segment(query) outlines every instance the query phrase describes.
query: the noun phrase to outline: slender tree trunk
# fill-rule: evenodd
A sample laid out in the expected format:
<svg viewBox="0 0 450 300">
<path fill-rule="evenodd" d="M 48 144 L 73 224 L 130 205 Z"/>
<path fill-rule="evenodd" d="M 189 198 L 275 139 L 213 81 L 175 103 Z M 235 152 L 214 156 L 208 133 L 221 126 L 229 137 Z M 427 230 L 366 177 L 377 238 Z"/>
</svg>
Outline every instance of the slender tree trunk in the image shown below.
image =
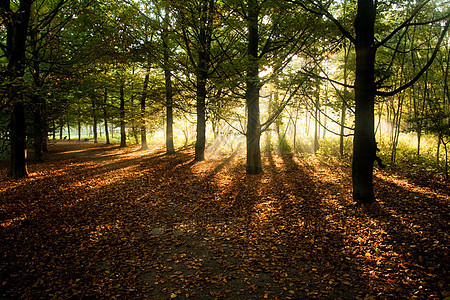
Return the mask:
<svg viewBox="0 0 450 300">
<path fill-rule="evenodd" d="M 339 149 L 340 157 L 343 158 L 344 156 L 344 141 L 345 129 L 346 111 L 347 108 L 346 107 L 345 101 L 343 101 L 341 107 L 340 126 L 340 137 Z M 344 96 L 345 94 L 345 88 L 344 90 Z"/>
<path fill-rule="evenodd" d="M 138 128 L 137 128 L 135 123 L 133 121 L 132 126 L 132 130 L 135 141 L 135 144 L 138 145 L 139 145 L 139 139 Z"/>
<path fill-rule="evenodd" d="M 441 169 L 442 169 L 440 161 L 440 148 L 442 136 L 442 134 L 440 131 L 438 134 L 437 145 L 436 156 L 436 160 L 437 166 Z"/>
<path fill-rule="evenodd" d="M 296 144 L 297 128 L 297 124 L 298 120 L 299 108 L 297 104 L 296 111 L 296 115 L 295 119 L 293 123 L 294 128 L 293 137 L 293 148 L 295 154 L 296 152 Z"/>
<path fill-rule="evenodd" d="M 125 82 L 123 79 L 120 86 L 120 126 L 121 140 L 120 147 L 126 147 L 126 137 L 125 118 L 125 107 L 124 88 Z"/>
<path fill-rule="evenodd" d="M 68 136 L 68 140 L 71 140 L 70 127 L 69 120 L 67 123 Z"/>
<path fill-rule="evenodd" d="M 166 153 L 171 154 L 175 153 L 173 138 L 173 94 L 171 78 L 171 74 L 169 68 L 169 48 L 167 44 L 167 36 L 168 34 L 167 29 L 164 29 L 162 35 L 163 46 L 164 66 L 165 81 L 166 95 Z"/>
<path fill-rule="evenodd" d="M 56 138 L 56 126 L 54 118 L 52 121 L 53 128 L 52 129 L 52 137 L 54 141 Z"/>
<path fill-rule="evenodd" d="M 248 14 L 247 18 L 248 26 L 248 47 L 247 52 L 249 59 L 249 64 L 247 68 L 246 91 L 245 95 L 248 113 L 247 128 L 247 157 L 246 168 L 247 174 L 257 174 L 262 173 L 262 166 L 260 145 L 261 127 L 260 122 L 259 99 L 260 84 L 259 75 L 259 62 L 258 55 L 259 33 L 258 23 L 259 11 L 257 0 L 248 0 Z"/>
<path fill-rule="evenodd" d="M 345 41 L 344 43 L 344 71 L 343 69 L 344 75 L 343 73 L 344 81 L 344 87 L 343 91 L 341 108 L 340 125 L 340 138 L 339 149 L 340 157 L 343 158 L 344 156 L 344 139 L 345 131 L 346 115 L 348 99 L 347 94 L 347 86 L 346 88 L 348 77 L 348 62 L 351 43 L 348 47 Z M 347 1 L 344 1 L 344 15 L 346 15 L 346 9 Z"/>
<path fill-rule="evenodd" d="M 374 43 L 374 26 L 376 9 L 372 0 L 358 0 L 357 15 L 354 23 L 356 35 L 356 41 L 355 45 L 356 53 L 355 103 L 355 131 L 353 149 L 352 176 L 353 186 L 353 200 L 359 203 L 372 203 L 375 199 L 373 188 L 373 166 L 376 155 L 376 145 L 374 131 L 374 102 L 376 90 L 374 70 L 376 49 Z"/>
<path fill-rule="evenodd" d="M 105 87 L 104 94 L 103 112 L 104 122 L 105 131 L 106 141 L 106 145 L 109 145 L 110 143 L 109 133 L 108 124 L 107 104 L 107 99 L 108 97 L 107 90 Z"/>
<path fill-rule="evenodd" d="M 42 151 L 45 153 L 49 152 L 48 151 L 48 138 L 49 128 L 48 119 L 47 106 L 47 102 L 44 98 L 43 101 L 43 105 L 42 118 L 41 120 L 42 124 L 41 128 L 42 132 L 41 131 L 42 141 Z"/>
<path fill-rule="evenodd" d="M 92 100 L 93 114 L 93 127 L 94 143 L 98 143 L 98 134 L 97 127 L 98 123 L 97 114 L 97 109 L 96 105 L 95 100 Z"/>
<path fill-rule="evenodd" d="M 78 141 L 81 141 L 81 122 L 82 121 L 78 120 Z"/>
<path fill-rule="evenodd" d="M 342 97 L 341 112 L 340 132 L 339 139 L 339 154 L 342 159 L 344 156 L 344 144 L 345 126 L 345 122 L 347 110 L 347 100 L 348 102 L 347 93 L 347 89 L 346 85 L 347 85 L 348 60 L 350 49 L 350 47 L 347 48 L 347 45 L 344 44 L 344 89 Z"/>
<path fill-rule="evenodd" d="M 32 96 L 34 110 L 33 111 L 33 136 L 34 144 L 33 142 L 34 154 L 34 162 L 42 162 L 43 160 L 42 154 L 43 144 L 43 135 L 44 129 L 42 117 L 42 98 L 38 95 L 34 95 Z"/>
<path fill-rule="evenodd" d="M 323 130 L 322 135 L 322 139 L 324 140 L 326 139 L 327 127 L 327 106 L 324 107 L 323 122 L 323 127 L 322 125 Z"/>
<path fill-rule="evenodd" d="M 320 99 L 320 95 L 319 86 L 317 86 L 317 92 L 315 104 L 315 113 L 314 117 L 315 119 L 314 138 L 314 153 L 316 154 L 319 149 L 319 120 L 320 116 L 319 113 Z"/>
<path fill-rule="evenodd" d="M 147 73 L 145 77 L 144 82 L 142 94 L 140 104 L 141 111 L 140 116 L 141 116 L 140 120 L 141 124 L 140 132 L 141 136 L 141 150 L 145 150 L 148 149 L 147 140 L 146 126 L 145 117 L 145 108 L 147 95 L 147 91 L 149 79 L 149 74 Z"/>
<path fill-rule="evenodd" d="M 209 53 L 211 45 L 211 38 L 212 34 L 211 30 L 214 5 L 214 0 L 210 0 L 202 3 L 200 6 L 201 13 L 200 18 L 201 19 L 199 31 L 199 39 L 197 73 L 197 89 L 196 93 L 197 101 L 196 107 L 197 111 L 197 137 L 195 147 L 195 161 L 203 161 L 205 158 L 204 154 L 206 143 L 206 99 L 207 95 L 206 86 L 208 78 L 208 72 L 210 61 Z"/>
<path fill-rule="evenodd" d="M 206 53 L 200 50 L 199 55 L 199 61 L 197 79 L 197 89 L 196 93 L 197 101 L 196 105 L 197 115 L 197 134 L 195 146 L 195 161 L 202 161 L 205 159 L 204 152 L 205 154 L 206 136 L 206 87 L 207 73 L 206 66 L 207 62 Z"/>
</svg>

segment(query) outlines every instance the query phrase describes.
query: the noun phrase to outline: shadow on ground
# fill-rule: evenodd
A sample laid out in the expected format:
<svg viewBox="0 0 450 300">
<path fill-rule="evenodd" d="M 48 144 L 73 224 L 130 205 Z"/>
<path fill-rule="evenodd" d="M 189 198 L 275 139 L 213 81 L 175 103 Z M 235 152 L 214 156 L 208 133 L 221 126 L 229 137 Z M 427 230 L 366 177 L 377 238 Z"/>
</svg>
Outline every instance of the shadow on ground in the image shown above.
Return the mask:
<svg viewBox="0 0 450 300">
<path fill-rule="evenodd" d="M 83 297 L 153 299 L 193 298 L 270 299 L 328 298 L 357 299 L 430 297 L 441 298 L 448 290 L 448 236 L 446 231 L 448 216 L 448 194 L 434 194 L 413 184 L 401 185 L 403 181 L 390 181 L 389 173 L 379 173 L 377 179 L 379 203 L 366 207 L 356 207 L 351 201 L 349 175 L 347 165 L 336 162 L 323 162 L 312 156 L 298 157 L 267 152 L 264 158 L 265 173 L 258 175 L 246 175 L 243 154 L 230 153 L 199 163 L 194 163 L 192 150 L 185 150 L 169 156 L 160 149 L 141 151 L 136 147 L 122 148 L 101 145 L 72 144 L 52 146 L 47 163 L 29 166 L 30 178 L 0 181 L 1 212 L 0 217 L 0 296 L 8 298 L 79 298 Z"/>
</svg>

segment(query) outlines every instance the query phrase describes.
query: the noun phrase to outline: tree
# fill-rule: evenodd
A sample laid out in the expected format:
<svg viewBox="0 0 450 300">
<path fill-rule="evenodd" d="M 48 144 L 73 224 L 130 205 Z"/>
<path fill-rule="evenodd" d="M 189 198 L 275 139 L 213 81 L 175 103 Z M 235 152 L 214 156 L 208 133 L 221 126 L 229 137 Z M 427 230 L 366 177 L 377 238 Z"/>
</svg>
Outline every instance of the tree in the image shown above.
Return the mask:
<svg viewBox="0 0 450 300">
<path fill-rule="evenodd" d="M 202 161 L 206 158 L 204 156 L 206 141 L 206 117 L 207 83 L 211 73 L 211 45 L 214 26 L 215 0 L 202 0 L 186 3 L 177 1 L 177 6 L 181 4 L 178 8 L 179 19 L 186 53 L 193 68 L 196 78 L 195 88 L 196 92 L 197 134 L 195 146 L 195 161 Z"/>
<path fill-rule="evenodd" d="M 167 154 L 171 154 L 175 153 L 173 138 L 173 97 L 172 76 L 170 68 L 169 55 L 170 50 L 168 44 L 168 31 L 166 27 L 162 31 L 163 55 L 163 66 L 165 78 L 166 113 L 166 150 Z"/>
<path fill-rule="evenodd" d="M 261 133 L 268 129 L 281 113 L 300 87 L 302 81 L 296 73 L 287 85 L 286 95 L 284 102 L 280 104 L 277 110 L 262 123 L 260 119 L 260 91 L 264 84 L 276 79 L 293 58 L 300 53 L 312 43 L 312 33 L 319 22 L 317 18 L 303 15 L 290 4 L 284 2 L 249 0 L 242 4 L 240 17 L 246 21 L 246 32 L 241 34 L 246 36 L 246 46 L 245 57 L 242 61 L 245 68 L 245 97 L 247 112 L 246 144 L 247 148 L 247 154 L 246 169 L 248 174 L 257 174 L 263 172 L 262 168 L 260 144 Z M 261 81 L 260 71 L 267 68 L 273 71 Z M 293 26 L 293 22 L 298 18 L 302 18 L 301 26 Z"/>
<path fill-rule="evenodd" d="M 305 2 L 293 1 L 310 12 L 325 16 L 334 23 L 344 37 L 354 44 L 356 53 L 355 80 L 354 86 L 355 92 L 355 127 L 353 147 L 352 177 L 353 187 L 353 200 L 359 203 L 372 203 L 375 199 L 373 185 L 373 171 L 374 163 L 377 159 L 377 147 L 374 130 L 374 105 L 376 96 L 392 96 L 412 86 L 424 73 L 432 63 L 449 25 L 449 14 L 448 10 L 436 17 L 426 20 L 415 21 L 427 4 L 434 5 L 430 0 L 420 1 L 408 17 L 407 15 L 404 21 L 389 31 L 384 39 L 375 39 L 376 25 L 379 21 L 377 10 L 381 5 L 398 5 L 394 3 L 386 4 L 371 0 L 358 0 L 354 26 L 354 34 L 335 18 L 331 12 L 330 7 L 320 2 L 313 0 Z M 441 29 L 441 34 L 436 42 L 436 47 L 426 64 L 405 84 L 390 91 L 384 91 L 381 84 L 388 79 L 383 76 L 388 71 L 376 69 L 377 50 L 381 47 L 390 47 L 389 42 L 402 31 L 407 31 L 410 27 L 439 24 L 446 20 Z M 394 48 L 393 58 L 398 54 Z M 382 74 L 377 80 L 376 74 Z"/>
<path fill-rule="evenodd" d="M 432 63 L 436 55 L 436 52 L 449 26 L 448 20 L 443 27 L 441 36 L 437 42 L 435 50 L 430 58 L 414 78 L 405 84 L 392 91 L 386 92 L 377 91 L 377 84 L 375 81 L 375 59 L 377 49 L 383 46 L 394 36 L 396 32 L 402 29 L 413 25 L 413 19 L 429 1 L 422 1 L 405 21 L 400 26 L 396 28 L 384 39 L 377 43 L 375 41 L 375 21 L 377 8 L 376 1 L 369 1 L 359 0 L 355 22 L 355 38 L 354 40 L 356 55 L 355 102 L 356 106 L 355 111 L 355 134 L 354 138 L 352 172 L 353 188 L 353 197 L 356 202 L 363 203 L 372 203 L 375 199 L 373 188 L 373 164 L 377 157 L 377 145 L 375 141 L 374 126 L 374 103 L 376 95 L 385 96 L 392 96 L 413 85 L 424 73 Z M 444 18 L 449 18 L 448 12 Z"/>
<path fill-rule="evenodd" d="M 21 0 L 15 12 L 11 7 L 11 2 L 9 0 L 0 2 L 0 11 L 2 19 L 7 30 L 6 46 L 2 44 L 2 49 L 6 56 L 8 61 L 5 73 L 6 85 L 6 95 L 8 100 L 2 106 L 7 106 L 12 105 L 12 115 L 10 125 L 11 157 L 11 163 L 9 173 L 9 177 L 18 178 L 27 176 L 26 164 L 25 160 L 26 142 L 25 110 L 24 103 L 25 99 L 24 90 L 25 85 L 23 78 L 25 71 L 26 61 L 26 42 L 28 34 L 28 28 L 33 0 Z"/>
<path fill-rule="evenodd" d="M 141 149 L 144 150 L 148 149 L 147 138 L 146 126 L 145 117 L 145 111 L 148 86 L 149 79 L 149 75 L 150 74 L 146 73 L 144 81 L 143 88 L 140 101 L 140 106 L 141 110 L 140 114 L 141 118 L 141 125 L 140 129 L 141 137 Z"/>
</svg>

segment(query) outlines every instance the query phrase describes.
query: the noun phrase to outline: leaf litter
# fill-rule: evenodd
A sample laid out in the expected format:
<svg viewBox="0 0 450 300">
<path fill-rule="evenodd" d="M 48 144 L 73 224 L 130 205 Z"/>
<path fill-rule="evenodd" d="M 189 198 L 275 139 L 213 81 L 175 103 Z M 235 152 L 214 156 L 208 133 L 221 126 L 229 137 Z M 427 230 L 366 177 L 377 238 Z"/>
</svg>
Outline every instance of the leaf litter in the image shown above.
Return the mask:
<svg viewBox="0 0 450 300">
<path fill-rule="evenodd" d="M 0 187 L 0 298 L 80 298 L 84 297 L 154 299 L 215 299 L 220 298 L 247 299 L 349 298 L 358 299 L 397 298 L 440 299 L 450 296 L 448 250 L 449 184 L 432 177 L 412 178 L 387 170 L 374 172 L 377 203 L 359 207 L 351 201 L 351 181 L 348 162 L 327 161 L 308 155 L 296 156 L 266 153 L 264 157 L 264 173 L 259 175 L 245 175 L 245 157 L 239 154 L 225 155 L 194 164 L 192 150 L 184 150 L 168 156 L 160 148 L 142 151 L 136 146 L 125 148 L 111 146 L 75 143 L 52 145 L 45 164 L 29 164 L 29 178 L 15 180 L 2 177 Z"/>
</svg>

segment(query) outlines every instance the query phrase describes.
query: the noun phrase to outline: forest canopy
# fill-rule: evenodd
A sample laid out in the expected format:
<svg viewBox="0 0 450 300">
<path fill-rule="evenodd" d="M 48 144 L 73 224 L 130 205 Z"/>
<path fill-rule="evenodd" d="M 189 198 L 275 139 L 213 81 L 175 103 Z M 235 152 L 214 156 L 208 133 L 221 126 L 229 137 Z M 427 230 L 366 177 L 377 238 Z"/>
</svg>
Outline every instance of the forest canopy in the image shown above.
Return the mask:
<svg viewBox="0 0 450 300">
<path fill-rule="evenodd" d="M 375 200 L 372 179 L 374 167 L 415 167 L 440 172 L 448 181 L 448 144 L 450 140 L 450 98 L 449 81 L 450 59 L 450 3 L 442 0 L 406 1 L 248 0 L 244 1 L 226 0 L 105 0 L 7 0 L 0 3 L 0 151 L 10 162 L 9 176 L 16 178 L 27 176 L 26 159 L 42 162 L 49 140 L 58 138 L 101 143 L 140 144 L 144 150 L 149 142 L 162 144 L 168 155 L 183 147 L 194 145 L 196 161 L 206 160 L 217 148 L 246 149 L 246 173 L 255 174 L 262 173 L 261 148 L 288 153 L 313 152 L 352 160 L 353 197 L 356 202 L 369 203 Z"/>
</svg>

